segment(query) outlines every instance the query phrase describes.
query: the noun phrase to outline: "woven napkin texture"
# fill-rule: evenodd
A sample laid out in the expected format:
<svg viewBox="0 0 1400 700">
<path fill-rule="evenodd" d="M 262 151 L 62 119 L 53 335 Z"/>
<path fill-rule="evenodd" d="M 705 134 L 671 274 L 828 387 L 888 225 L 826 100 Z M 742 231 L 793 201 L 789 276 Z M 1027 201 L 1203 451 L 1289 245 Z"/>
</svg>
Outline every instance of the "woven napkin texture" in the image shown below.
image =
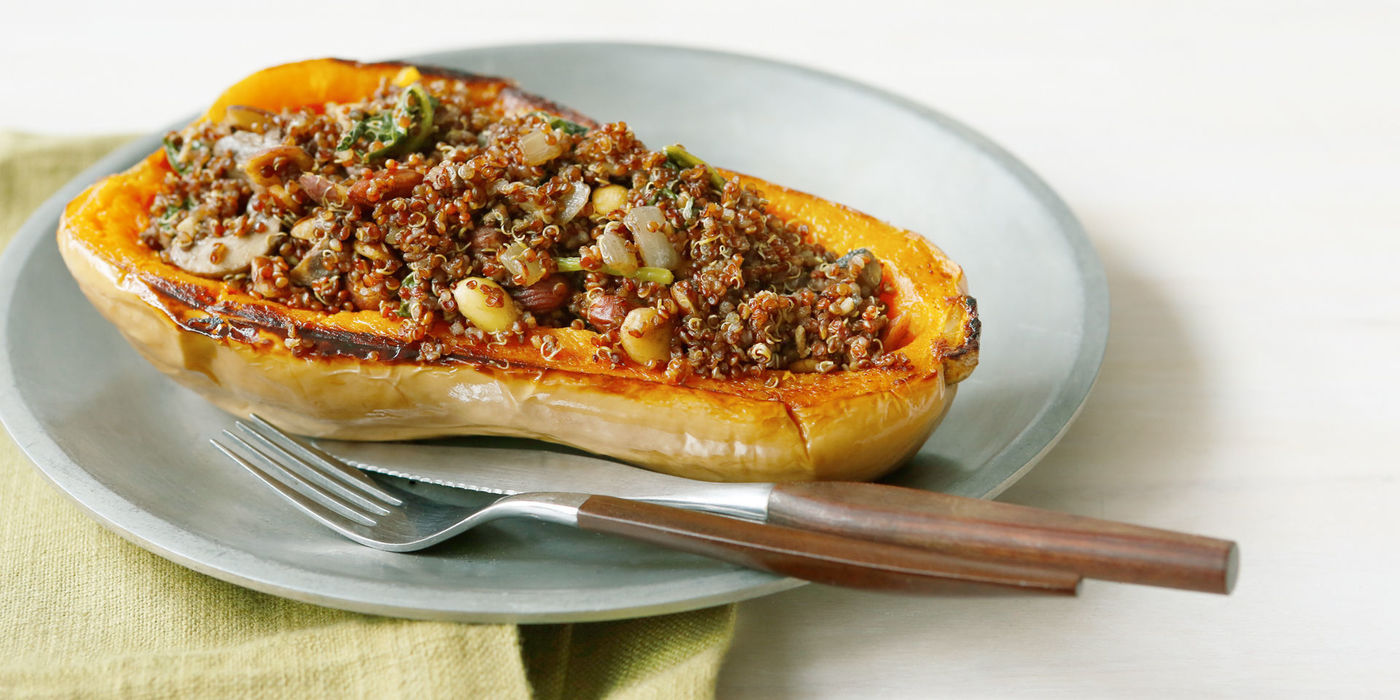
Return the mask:
<svg viewBox="0 0 1400 700">
<path fill-rule="evenodd" d="M 700 698 L 713 696 L 716 674 L 733 635 L 734 606 L 628 621 L 564 625 L 488 625 L 400 620 L 328 609 L 259 593 L 188 570 L 137 547 L 99 526 L 43 479 L 6 433 L 0 433 L 0 654 L 0 697 L 243 697 Z M 127 137 L 43 137 L 0 132 L 0 248 L 8 243 L 25 218 L 50 193 Z"/>
</svg>

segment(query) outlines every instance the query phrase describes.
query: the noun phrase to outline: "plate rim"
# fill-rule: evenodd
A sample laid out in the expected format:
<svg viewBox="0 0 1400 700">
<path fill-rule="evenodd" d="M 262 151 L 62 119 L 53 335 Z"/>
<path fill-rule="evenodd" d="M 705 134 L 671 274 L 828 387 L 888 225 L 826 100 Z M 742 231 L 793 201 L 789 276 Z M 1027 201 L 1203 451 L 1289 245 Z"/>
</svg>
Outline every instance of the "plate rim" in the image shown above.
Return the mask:
<svg viewBox="0 0 1400 700">
<path fill-rule="evenodd" d="M 721 590 L 680 596 L 632 596 L 633 605 L 580 606 L 548 611 L 512 609 L 536 595 L 511 601 L 507 595 L 492 601 L 488 609 L 421 607 L 377 601 L 370 595 L 348 595 L 341 587 L 335 595 L 319 592 L 316 580 L 345 581 L 344 577 L 317 573 L 278 563 L 192 533 L 135 505 L 70 459 L 20 397 L 14 366 L 11 361 L 8 313 L 0 324 L 0 421 L 45 480 L 103 527 L 142 548 L 192 570 L 251 589 L 304 602 L 364 613 L 410 618 L 486 622 L 549 623 L 610 620 L 677 612 L 749 599 L 805 585 L 803 581 L 742 570 L 717 574 Z M 1081 342 L 1063 387 L 1003 450 L 990 457 L 985 464 L 1019 462 L 1018 466 L 979 497 L 993 498 L 1027 473 L 1064 435 L 1080 413 L 1098 377 L 1107 344 L 1109 328 L 1109 297 L 1105 270 L 1084 229 L 1062 198 L 1039 176 L 1008 150 L 952 117 L 902 95 L 831 72 L 778 59 L 707 48 L 636 42 L 567 41 L 484 44 L 416 55 L 399 60 L 427 62 L 447 56 L 520 49 L 595 48 L 686 53 L 782 69 L 882 100 L 937 125 L 978 151 L 1015 179 L 1049 213 L 1070 251 L 1085 291 Z M 146 154 L 162 132 L 144 134 L 110 153 L 65 183 L 26 219 L 0 257 L 0 309 L 11 308 L 21 268 L 51 236 L 66 204 L 96 179 L 125 168 Z M 199 552 L 220 553 L 215 564 L 197 557 Z M 100 511 L 92 505 L 94 497 L 111 506 Z M 659 588 L 654 584 L 637 585 L 638 589 Z M 628 591 L 626 585 L 609 591 Z"/>
</svg>

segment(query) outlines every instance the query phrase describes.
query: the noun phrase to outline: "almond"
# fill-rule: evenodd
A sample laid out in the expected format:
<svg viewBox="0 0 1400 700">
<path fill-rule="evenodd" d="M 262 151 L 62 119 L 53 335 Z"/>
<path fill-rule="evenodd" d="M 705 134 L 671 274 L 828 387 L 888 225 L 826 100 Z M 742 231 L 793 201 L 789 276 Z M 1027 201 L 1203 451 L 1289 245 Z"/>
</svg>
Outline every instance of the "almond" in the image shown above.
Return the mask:
<svg viewBox="0 0 1400 700">
<path fill-rule="evenodd" d="M 523 307 L 533 313 L 543 313 L 557 309 L 564 305 L 572 293 L 572 289 L 568 281 L 564 276 L 556 274 L 548 276 L 532 285 L 514 292 L 515 301 Z"/>
</svg>

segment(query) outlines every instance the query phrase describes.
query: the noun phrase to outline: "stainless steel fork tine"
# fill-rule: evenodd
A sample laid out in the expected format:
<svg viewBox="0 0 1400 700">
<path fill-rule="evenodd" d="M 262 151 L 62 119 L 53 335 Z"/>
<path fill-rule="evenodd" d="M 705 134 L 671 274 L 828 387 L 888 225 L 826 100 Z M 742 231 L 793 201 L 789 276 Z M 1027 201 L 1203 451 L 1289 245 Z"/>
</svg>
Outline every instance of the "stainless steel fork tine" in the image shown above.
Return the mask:
<svg viewBox="0 0 1400 700">
<path fill-rule="evenodd" d="M 328 492 L 302 478 L 293 472 L 285 469 L 277 461 L 242 439 L 225 431 L 226 435 L 273 468 L 281 476 L 274 476 L 253 464 L 216 439 L 209 440 L 219 450 L 269 485 L 295 505 L 327 525 L 343 533 L 348 526 L 347 520 L 369 527 L 374 526 L 376 521 Z"/>
<path fill-rule="evenodd" d="M 317 465 L 309 463 L 268 437 L 247 426 L 239 424 L 247 434 L 270 450 L 270 454 L 256 448 L 226 429 L 221 432 L 226 436 L 250 447 L 266 459 L 273 462 L 280 468 L 294 473 L 301 478 L 316 483 L 323 491 L 328 491 L 362 509 L 381 516 L 390 513 L 382 504 L 370 499 L 357 489 L 346 486 L 343 481 L 334 478 Z"/>
<path fill-rule="evenodd" d="M 386 503 L 395 506 L 402 505 L 403 501 L 381 487 L 362 473 L 318 450 L 313 449 L 270 423 L 256 414 L 249 414 L 250 420 L 256 424 L 257 429 L 238 419 L 234 423 L 242 430 L 268 444 L 273 445 L 296 460 L 319 472 L 325 473 Z M 266 433 L 276 436 L 278 440 L 274 442 Z"/>
</svg>

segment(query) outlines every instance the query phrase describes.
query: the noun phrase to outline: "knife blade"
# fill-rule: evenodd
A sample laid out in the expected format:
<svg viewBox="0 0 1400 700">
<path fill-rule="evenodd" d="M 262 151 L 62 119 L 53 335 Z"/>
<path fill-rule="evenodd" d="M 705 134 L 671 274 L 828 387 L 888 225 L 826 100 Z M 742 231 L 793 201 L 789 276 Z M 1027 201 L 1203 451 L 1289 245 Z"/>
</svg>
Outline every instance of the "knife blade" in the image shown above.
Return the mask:
<svg viewBox="0 0 1400 700">
<path fill-rule="evenodd" d="M 879 542 L 891 543 L 976 559 L 1056 567 L 1090 578 L 1226 594 L 1234 587 L 1239 565 L 1238 545 L 1231 541 L 997 502 L 880 484 L 829 482 L 793 483 L 714 483 L 666 475 L 591 456 L 539 449 L 517 449 L 456 444 L 351 442 L 321 439 L 314 442 L 320 449 L 360 469 L 445 486 L 504 495 L 544 491 L 565 491 L 605 495 L 702 511 Z"/>
</svg>

